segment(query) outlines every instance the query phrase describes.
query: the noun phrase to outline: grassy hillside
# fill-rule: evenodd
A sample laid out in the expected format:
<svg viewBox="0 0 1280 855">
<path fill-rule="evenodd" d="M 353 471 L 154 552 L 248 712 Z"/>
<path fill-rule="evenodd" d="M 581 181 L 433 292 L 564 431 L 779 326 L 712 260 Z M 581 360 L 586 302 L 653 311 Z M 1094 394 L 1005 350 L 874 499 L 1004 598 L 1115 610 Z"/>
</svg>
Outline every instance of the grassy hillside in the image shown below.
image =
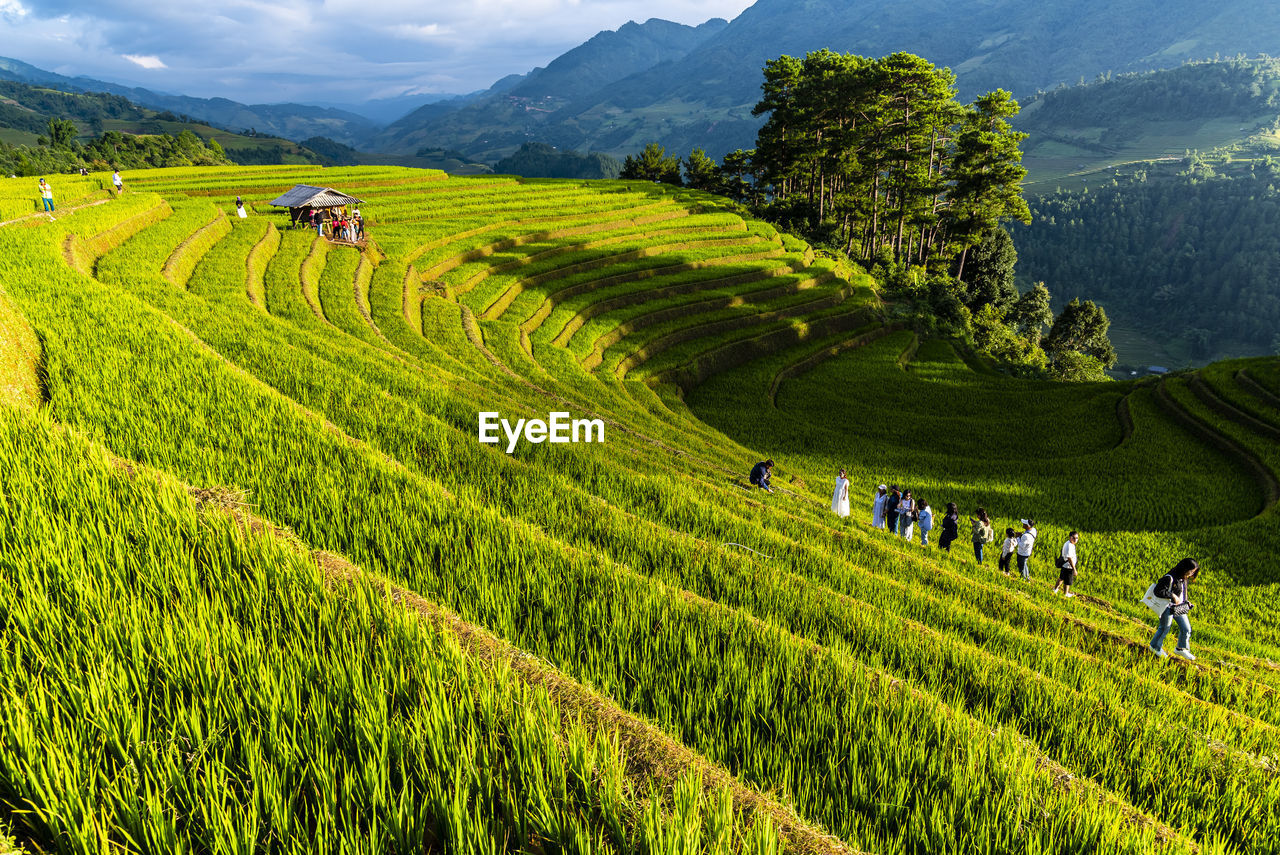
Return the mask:
<svg viewBox="0 0 1280 855">
<path fill-rule="evenodd" d="M 0 264 L 13 307 L 40 338 L 44 403 L 35 413 L 0 405 L 0 622 L 7 630 L 0 671 L 0 820 L 29 850 L 416 850 L 767 853 L 992 851 L 1161 853 L 1276 852 L 1280 798 L 1280 645 L 1268 627 L 1277 590 L 1275 505 L 1280 495 L 1280 363 L 1253 359 L 1147 384 L 1059 385 L 997 377 L 944 342 L 886 325 L 874 283 L 702 194 L 645 183 L 460 178 L 384 166 L 326 170 L 324 183 L 361 196 L 371 241 L 353 248 L 292 228 L 266 202 L 316 169 L 278 167 L 140 172 L 119 200 L 0 228 Z M 869 528 L 869 495 L 882 479 L 912 485 L 936 502 L 985 503 L 1002 527 L 1019 514 L 1042 520 L 1031 584 Z M 1184 553 L 1200 557 L 1207 573 L 1193 588 L 1196 663 L 1157 659 L 1146 647 L 1153 615 L 1134 600 Z M 479 442 L 482 411 L 514 421 L 561 413 L 603 423 L 604 443 Z M 1080 597 L 1052 597 L 1050 559 L 1068 528 L 1082 530 Z M 828 510 L 835 467 L 851 470 L 855 515 L 841 520 Z M 780 461 L 773 495 L 746 487 L 745 473 L 767 455 Z M 247 199 L 249 218 L 232 216 L 234 196 Z"/>
<path fill-rule="evenodd" d="M 1190 152 L 1206 152 L 1232 146 L 1237 157 L 1262 155 L 1275 150 L 1274 127 L 1280 118 L 1280 61 L 1266 58 L 1195 62 L 1170 70 L 1104 77 L 1085 85 L 1057 89 L 1026 100 L 1016 124 L 1030 135 L 1024 145 L 1024 163 L 1029 173 L 1026 188 L 1033 195 L 1061 189 L 1072 191 L 1108 181 L 1118 168 L 1128 172 L 1137 164 L 1150 162 L 1157 167 L 1180 161 Z"/>
</svg>

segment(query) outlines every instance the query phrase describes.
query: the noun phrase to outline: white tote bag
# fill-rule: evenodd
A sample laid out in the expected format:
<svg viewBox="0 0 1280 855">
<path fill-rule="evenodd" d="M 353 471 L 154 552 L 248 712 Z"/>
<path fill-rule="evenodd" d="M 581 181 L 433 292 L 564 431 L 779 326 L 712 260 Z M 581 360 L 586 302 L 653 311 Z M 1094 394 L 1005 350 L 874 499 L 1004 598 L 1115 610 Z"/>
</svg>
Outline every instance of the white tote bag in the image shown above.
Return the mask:
<svg viewBox="0 0 1280 855">
<path fill-rule="evenodd" d="M 1155 595 L 1155 588 L 1157 583 L 1152 583 L 1140 601 L 1148 606 L 1158 617 L 1163 615 L 1165 611 L 1171 604 L 1171 600 L 1160 598 Z"/>
</svg>

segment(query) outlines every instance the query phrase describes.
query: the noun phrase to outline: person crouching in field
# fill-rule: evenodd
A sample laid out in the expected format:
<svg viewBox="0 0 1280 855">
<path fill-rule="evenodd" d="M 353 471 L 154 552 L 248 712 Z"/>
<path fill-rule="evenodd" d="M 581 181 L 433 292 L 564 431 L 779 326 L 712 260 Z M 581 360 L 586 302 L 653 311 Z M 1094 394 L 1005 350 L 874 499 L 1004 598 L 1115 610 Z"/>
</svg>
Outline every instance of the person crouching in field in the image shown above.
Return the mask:
<svg viewBox="0 0 1280 855">
<path fill-rule="evenodd" d="M 850 512 L 849 499 L 849 483 L 845 469 L 841 469 L 836 482 L 832 502 L 832 511 L 842 518 L 847 518 Z"/>
<path fill-rule="evenodd" d="M 1007 527 L 1005 534 L 1005 538 L 1002 544 L 1001 551 L 1001 555 L 998 562 L 998 567 L 1005 575 L 1009 575 L 1011 562 L 1016 550 L 1017 540 L 1013 527 Z"/>
<path fill-rule="evenodd" d="M 1077 546 L 1079 535 L 1077 531 L 1071 531 L 1067 540 L 1063 545 L 1059 556 L 1054 560 L 1059 572 L 1059 578 L 1052 590 L 1053 594 L 1058 594 L 1061 586 L 1063 595 L 1068 599 L 1075 596 L 1070 590 L 1071 585 L 1074 584 L 1077 574 Z"/>
<path fill-rule="evenodd" d="M 750 474 L 749 479 L 751 484 L 770 493 L 773 493 L 770 484 L 771 471 L 774 465 L 772 458 L 758 463 L 754 466 Z"/>
<path fill-rule="evenodd" d="M 928 546 L 928 536 L 933 527 L 933 514 L 928 502 L 922 499 L 918 502 L 917 517 L 920 534 L 920 542 L 922 546 Z"/>
<path fill-rule="evenodd" d="M 885 484 L 880 484 L 877 489 L 877 493 L 873 501 L 872 512 L 872 527 L 878 529 L 884 529 L 885 525 L 885 506 L 887 501 L 888 493 L 887 488 Z"/>
<path fill-rule="evenodd" d="M 1175 654 L 1189 661 L 1196 660 L 1189 648 L 1191 629 L 1188 614 L 1195 607 L 1189 600 L 1189 585 L 1198 576 L 1199 566 L 1194 559 L 1184 558 L 1167 574 L 1158 580 L 1149 593 L 1159 603 L 1164 602 L 1168 604 L 1160 614 L 1157 629 L 1150 642 L 1151 651 L 1162 658 L 1168 656 L 1163 647 L 1164 640 L 1175 623 L 1178 627 L 1178 643 Z M 1146 599 L 1147 605 L 1151 605 L 1150 599 Z"/>
</svg>

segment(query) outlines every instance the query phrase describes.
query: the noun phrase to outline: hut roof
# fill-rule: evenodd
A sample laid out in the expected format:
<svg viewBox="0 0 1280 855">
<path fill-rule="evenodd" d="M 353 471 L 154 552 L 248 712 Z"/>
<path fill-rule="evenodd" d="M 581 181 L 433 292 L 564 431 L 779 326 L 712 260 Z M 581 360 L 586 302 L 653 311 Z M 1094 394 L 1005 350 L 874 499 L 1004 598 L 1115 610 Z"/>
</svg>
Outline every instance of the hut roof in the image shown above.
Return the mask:
<svg viewBox="0 0 1280 855">
<path fill-rule="evenodd" d="M 300 207 L 325 208 L 338 207 L 360 203 L 361 200 L 332 189 L 303 184 L 299 184 L 269 203 L 274 206 L 295 208 Z"/>
</svg>

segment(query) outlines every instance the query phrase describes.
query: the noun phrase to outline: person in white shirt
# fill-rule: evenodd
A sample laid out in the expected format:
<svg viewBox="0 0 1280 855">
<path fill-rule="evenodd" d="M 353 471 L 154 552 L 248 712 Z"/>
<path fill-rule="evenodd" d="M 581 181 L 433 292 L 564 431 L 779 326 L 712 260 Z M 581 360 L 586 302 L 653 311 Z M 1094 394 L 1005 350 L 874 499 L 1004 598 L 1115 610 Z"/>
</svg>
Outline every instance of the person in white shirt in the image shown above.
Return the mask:
<svg viewBox="0 0 1280 855">
<path fill-rule="evenodd" d="M 1076 596 L 1069 590 L 1074 581 L 1077 573 L 1077 545 L 1079 538 L 1079 532 L 1071 531 L 1067 540 L 1063 545 L 1060 555 L 1056 563 L 1059 570 L 1059 578 L 1053 589 L 1053 594 L 1058 594 L 1060 586 L 1065 597 L 1070 598 Z"/>
<path fill-rule="evenodd" d="M 117 169 L 112 175 L 112 180 L 115 190 L 118 196 L 123 190 L 123 182 L 120 174 Z"/>
<path fill-rule="evenodd" d="M 885 505 L 888 494 L 886 484 L 880 484 L 877 489 L 877 493 L 874 499 L 872 510 L 873 514 L 872 523 L 872 527 L 878 529 L 885 529 Z"/>
<path fill-rule="evenodd" d="M 1030 581 L 1029 560 L 1032 554 L 1038 534 L 1033 519 L 1021 519 L 1023 531 L 1019 537 L 1016 549 L 1018 568 L 1024 581 Z"/>
<path fill-rule="evenodd" d="M 1000 570 L 1007 576 L 1010 571 L 1010 565 L 1018 542 L 1014 529 L 1010 527 L 1006 529 L 1006 536 L 1002 544 L 1001 555 L 998 564 Z"/>
<path fill-rule="evenodd" d="M 832 511 L 842 518 L 847 518 L 850 512 L 849 499 L 849 483 L 845 469 L 841 469 L 835 485 L 832 502 Z"/>
</svg>

